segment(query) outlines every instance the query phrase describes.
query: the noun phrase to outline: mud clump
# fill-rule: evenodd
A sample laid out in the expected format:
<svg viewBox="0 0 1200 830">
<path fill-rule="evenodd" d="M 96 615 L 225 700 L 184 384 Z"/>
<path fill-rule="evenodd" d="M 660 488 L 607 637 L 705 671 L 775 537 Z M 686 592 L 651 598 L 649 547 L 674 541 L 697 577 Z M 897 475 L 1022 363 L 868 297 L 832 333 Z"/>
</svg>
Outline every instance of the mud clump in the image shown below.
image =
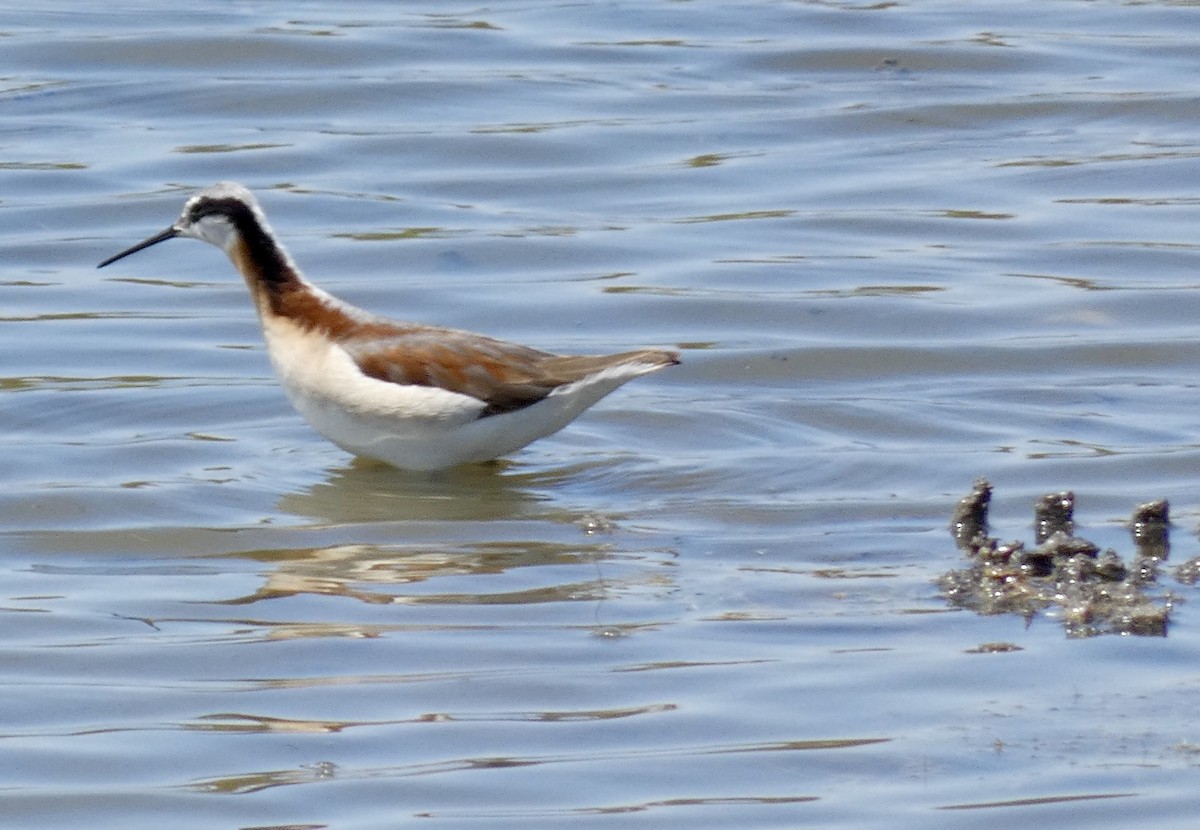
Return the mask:
<svg viewBox="0 0 1200 830">
<path fill-rule="evenodd" d="M 1169 507 L 1166 501 L 1149 502 L 1135 508 L 1129 525 L 1136 552 L 1128 563 L 1114 550 L 1105 550 L 1074 534 L 1075 494 L 1068 492 L 1048 494 L 1037 501 L 1034 510 L 1035 546 L 1027 548 L 1021 540 L 1004 542 L 988 535 L 988 517 L 992 488 L 988 481 L 980 478 L 956 507 L 949 529 L 970 563 L 967 568 L 949 571 L 936 580 L 942 596 L 952 605 L 985 614 L 1018 614 L 1030 622 L 1040 611 L 1060 617 L 1069 637 L 1088 637 L 1106 633 L 1166 637 L 1171 610 L 1179 600 L 1159 580 L 1160 568 L 1169 556 Z M 1177 568 L 1175 580 L 1190 585 L 1200 581 L 1200 556 Z"/>
</svg>

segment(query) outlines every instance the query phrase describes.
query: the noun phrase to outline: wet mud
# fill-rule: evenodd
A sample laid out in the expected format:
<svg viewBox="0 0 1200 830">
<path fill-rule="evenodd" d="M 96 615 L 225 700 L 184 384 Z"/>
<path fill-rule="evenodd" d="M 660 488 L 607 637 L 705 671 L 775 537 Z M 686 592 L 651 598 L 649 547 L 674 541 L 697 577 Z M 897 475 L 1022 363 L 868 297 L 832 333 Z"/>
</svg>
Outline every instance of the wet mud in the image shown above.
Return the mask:
<svg viewBox="0 0 1200 830">
<path fill-rule="evenodd" d="M 1181 565 L 1168 577 L 1163 574 L 1170 550 L 1169 504 L 1163 500 L 1136 506 L 1128 523 L 1134 552 L 1126 559 L 1113 549 L 1105 550 L 1074 533 L 1075 495 L 1068 491 L 1044 495 L 1034 506 L 1034 543 L 1027 547 L 1023 541 L 1003 541 L 988 535 L 988 511 L 993 486 L 981 478 L 955 508 L 949 529 L 968 561 L 968 567 L 949 571 L 936 579 L 941 594 L 951 605 L 985 614 L 1018 614 L 1030 622 L 1040 614 L 1060 619 L 1069 637 L 1087 637 L 1108 634 L 1166 637 L 1172 612 L 1182 600 L 1167 583 L 1168 579 L 1188 586 L 1200 581 L 1200 556 Z"/>
</svg>

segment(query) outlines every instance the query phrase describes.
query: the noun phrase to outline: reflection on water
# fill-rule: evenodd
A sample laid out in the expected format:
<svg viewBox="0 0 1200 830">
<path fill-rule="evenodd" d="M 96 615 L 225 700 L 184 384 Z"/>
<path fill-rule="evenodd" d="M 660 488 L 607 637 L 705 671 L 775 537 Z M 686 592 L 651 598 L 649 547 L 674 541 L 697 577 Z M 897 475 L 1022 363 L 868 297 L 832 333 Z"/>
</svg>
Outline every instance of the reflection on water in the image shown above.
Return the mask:
<svg viewBox="0 0 1200 830">
<path fill-rule="evenodd" d="M 529 513 L 539 500 L 538 490 L 545 485 L 546 475 L 537 473 L 510 473 L 515 467 L 512 462 L 503 460 L 432 474 L 411 473 L 363 459 L 355 459 L 348 465 L 331 471 L 327 478 L 302 492 L 286 494 L 279 500 L 278 509 L 308 521 L 325 524 L 343 524 L 365 522 L 426 520 L 441 521 L 483 521 L 516 517 Z"/>
<path fill-rule="evenodd" d="M 631 560 L 639 570 L 635 578 L 660 591 L 670 586 L 669 573 L 661 571 L 658 576 L 639 572 L 646 566 L 642 556 L 615 551 L 610 544 L 572 545 L 531 541 L 491 541 L 450 549 L 443 545 L 414 546 L 342 545 L 316 549 L 249 551 L 233 555 L 271 565 L 265 584 L 249 596 L 225 600 L 229 604 L 244 604 L 305 594 L 347 597 L 370 603 L 473 605 L 528 604 L 571 601 L 599 601 L 611 593 L 627 595 L 636 588 L 628 579 L 624 560 Z M 458 578 L 502 575 L 521 568 L 548 569 L 547 576 L 565 568 L 567 573 L 591 572 L 593 578 L 526 587 L 516 590 L 480 593 L 477 580 Z M 460 584 L 464 590 L 456 592 L 436 588 Z"/>
<path fill-rule="evenodd" d="M 215 780 L 196 782 L 192 786 L 202 791 L 226 793 L 248 793 L 267 788 L 312 782 L 313 778 L 340 778 L 394 779 L 435 774 L 442 775 L 453 773 L 600 761 L 609 762 L 622 760 L 641 761 L 650 758 L 669 760 L 673 756 L 684 755 L 678 750 L 660 750 L 649 752 L 615 753 L 603 758 L 585 758 L 571 754 L 537 757 L 499 757 L 455 759 L 432 765 L 428 764 L 383 768 L 348 770 L 327 762 L 296 770 L 282 770 Z M 779 742 L 762 745 L 691 747 L 685 752 L 687 756 L 735 753 L 742 754 L 845 749 L 887 742 L 886 738 Z M 809 795 L 772 798 L 729 798 L 697 799 L 699 803 L 708 802 L 719 803 L 732 802 L 799 803 L 817 799 Z M 601 808 L 581 807 L 576 812 L 588 813 Z M 608 808 L 603 811 L 624 812 L 629 808 Z"/>
</svg>

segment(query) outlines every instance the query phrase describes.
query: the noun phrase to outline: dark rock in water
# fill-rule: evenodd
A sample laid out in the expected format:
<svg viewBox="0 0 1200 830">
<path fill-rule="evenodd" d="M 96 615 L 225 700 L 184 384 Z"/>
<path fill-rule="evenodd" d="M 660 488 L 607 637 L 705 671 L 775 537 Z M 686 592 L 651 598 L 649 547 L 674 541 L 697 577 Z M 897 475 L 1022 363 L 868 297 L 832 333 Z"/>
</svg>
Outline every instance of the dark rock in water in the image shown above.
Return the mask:
<svg viewBox="0 0 1200 830">
<path fill-rule="evenodd" d="M 1121 625 L 1125 633 L 1141 636 L 1151 636 L 1166 637 L 1170 606 L 1160 607 L 1150 603 L 1145 603 L 1142 607 L 1126 613 L 1122 616 Z"/>
<path fill-rule="evenodd" d="M 1041 497 L 1035 505 L 1035 539 L 1039 545 L 1058 532 L 1070 537 L 1074 530 L 1073 514 L 1075 502 L 1075 495 L 1070 490 L 1055 494 L 1048 494 Z"/>
<path fill-rule="evenodd" d="M 1158 564 L 1165 559 L 1169 544 L 1168 503 L 1161 501 L 1138 505 L 1129 524 L 1138 553 L 1129 567 L 1115 550 L 1103 551 L 1090 541 L 1074 535 L 1074 494 L 1068 491 L 1046 495 L 1035 506 L 1036 547 L 1027 550 L 1021 540 L 1004 543 L 987 536 L 988 509 L 992 488 L 985 479 L 980 479 L 956 507 L 950 528 L 957 544 L 966 554 L 970 566 L 943 574 L 937 581 L 942 596 L 952 605 L 985 614 L 1013 613 L 1031 621 L 1041 611 L 1060 616 L 1069 637 L 1086 637 L 1106 633 L 1146 636 L 1166 636 L 1174 597 L 1158 583 Z M 1177 569 L 1175 578 L 1190 585 L 1200 581 L 1200 556 Z"/>
<path fill-rule="evenodd" d="M 974 484 L 972 491 L 959 502 L 955 509 L 951 523 L 951 531 L 960 549 L 968 549 L 977 538 L 981 539 L 987 535 L 987 515 L 992 489 L 991 484 L 984 478 L 979 478 Z"/>
<path fill-rule="evenodd" d="M 1195 557 L 1177 567 L 1175 571 L 1175 579 L 1180 582 L 1187 585 L 1194 585 L 1200 582 L 1200 557 Z"/>
<path fill-rule="evenodd" d="M 1096 563 L 1096 572 L 1099 577 L 1107 581 L 1120 581 L 1125 579 L 1128 573 L 1126 566 L 1116 551 L 1109 549 L 1100 556 Z"/>
<path fill-rule="evenodd" d="M 1064 558 L 1077 555 L 1081 555 L 1094 557 L 1100 553 L 1099 547 L 1085 539 L 1075 537 L 1060 529 L 1042 541 L 1037 550 L 1044 551 L 1053 558 Z"/>
<path fill-rule="evenodd" d="M 1169 503 L 1165 500 L 1158 500 L 1137 505 L 1134 510 L 1130 521 L 1135 526 L 1143 524 L 1158 524 L 1165 525 L 1169 524 Z"/>
<path fill-rule="evenodd" d="M 1163 560 L 1168 558 L 1170 548 L 1169 539 L 1169 506 L 1167 501 L 1159 500 L 1142 504 L 1136 507 L 1131 518 L 1131 532 L 1139 554 L 1144 557 L 1152 557 Z"/>
<path fill-rule="evenodd" d="M 1028 577 L 1042 577 L 1049 576 L 1054 570 L 1054 555 L 1042 545 L 1037 548 L 1024 552 L 1020 559 L 1022 575 Z"/>
<path fill-rule="evenodd" d="M 1151 585 L 1156 583 L 1158 579 L 1159 565 L 1160 561 L 1157 557 L 1137 556 L 1129 573 L 1129 579 L 1137 585 Z"/>
</svg>

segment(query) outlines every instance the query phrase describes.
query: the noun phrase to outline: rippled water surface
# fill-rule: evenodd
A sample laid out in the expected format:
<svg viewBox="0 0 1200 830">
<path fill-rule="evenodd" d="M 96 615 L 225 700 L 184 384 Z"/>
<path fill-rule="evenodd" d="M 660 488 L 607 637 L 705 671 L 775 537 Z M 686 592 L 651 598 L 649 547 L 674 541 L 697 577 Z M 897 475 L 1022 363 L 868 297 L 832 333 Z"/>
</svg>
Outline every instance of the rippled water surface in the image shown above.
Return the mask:
<svg viewBox="0 0 1200 830">
<path fill-rule="evenodd" d="M 1178 583 L 1168 636 L 1069 638 L 1051 610 L 1029 620 L 950 609 L 933 580 L 962 561 L 945 528 L 955 502 L 979 475 L 994 482 L 993 533 L 1029 539 L 1032 501 L 1046 491 L 1075 490 L 1081 535 L 1129 553 L 1124 517 L 1140 500 L 1169 498 L 1175 521 L 1173 563 L 1198 555 L 1197 216 L 1200 211 L 1200 118 L 1195 43 L 1200 7 L 1184 2 L 643 2 L 171 4 L 38 3 L 0 12 L 0 355 L 0 627 L 0 824 L 6 828 L 747 827 L 1189 827 L 1198 811 L 1200 607 L 1193 588 Z M 289 250 L 313 280 L 362 307 L 569 352 L 680 348 L 683 365 L 630 383 L 565 430 L 497 464 L 417 477 L 355 460 L 318 437 L 292 412 L 272 376 L 244 285 L 218 250 L 177 240 L 98 272 L 95 263 L 170 223 L 192 190 L 228 178 L 253 187 Z"/>
</svg>

